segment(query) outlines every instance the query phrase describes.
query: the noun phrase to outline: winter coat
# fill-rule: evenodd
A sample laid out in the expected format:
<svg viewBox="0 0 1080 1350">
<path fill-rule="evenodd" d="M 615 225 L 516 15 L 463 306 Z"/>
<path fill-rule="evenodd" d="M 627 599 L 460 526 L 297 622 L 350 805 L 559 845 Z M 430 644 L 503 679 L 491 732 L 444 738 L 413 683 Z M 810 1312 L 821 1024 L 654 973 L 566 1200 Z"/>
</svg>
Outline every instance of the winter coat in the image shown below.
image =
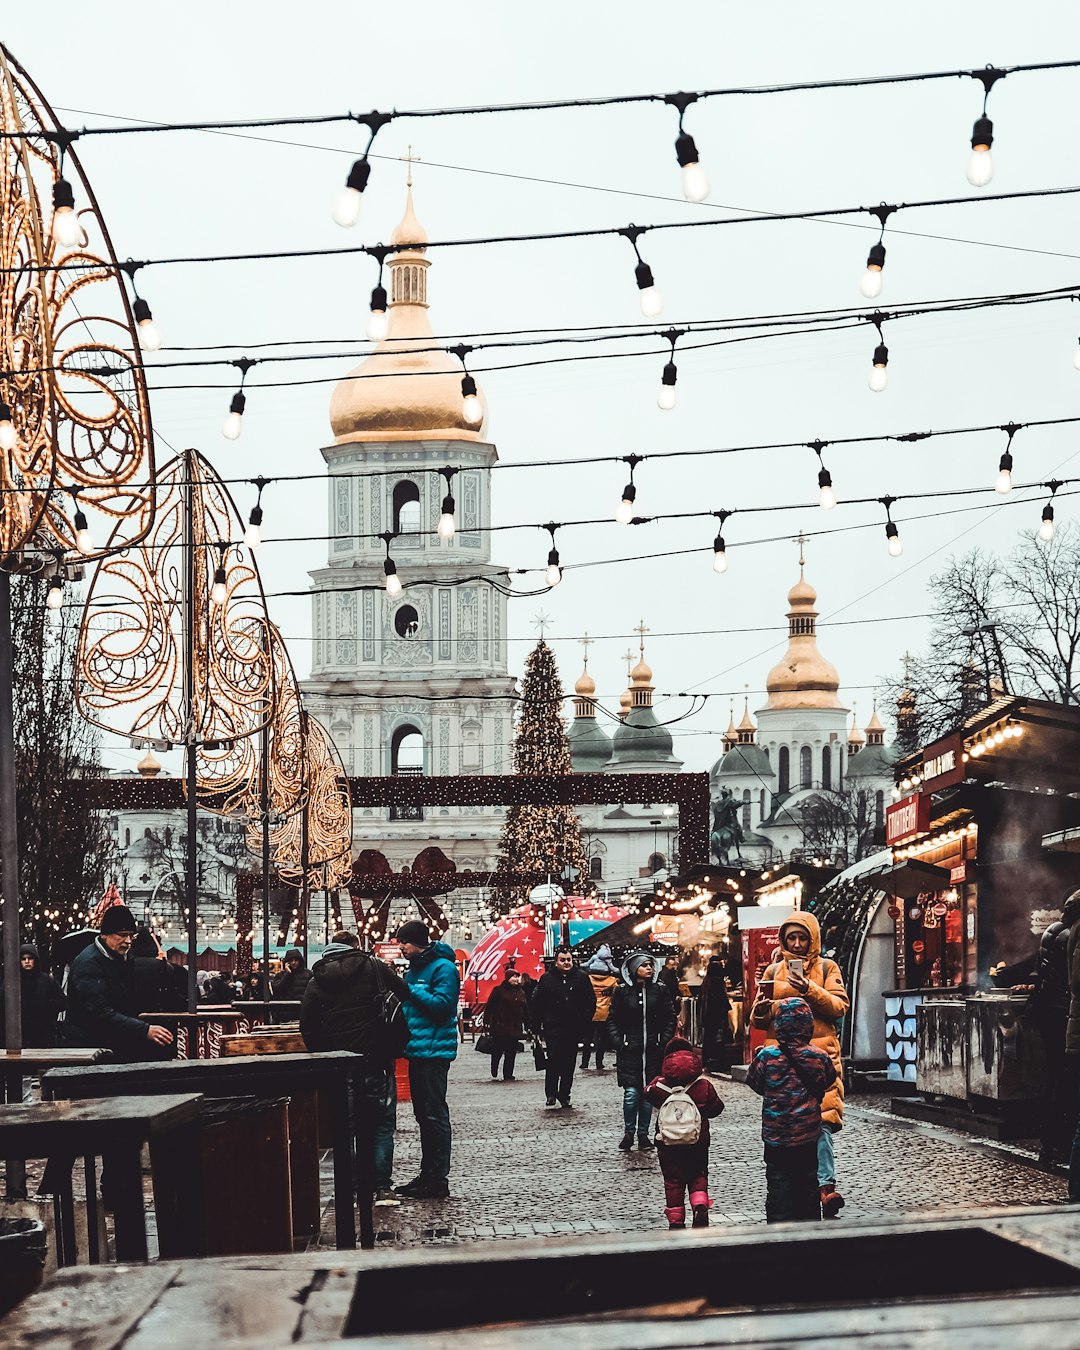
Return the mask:
<svg viewBox="0 0 1080 1350">
<path fill-rule="evenodd" d="M 490 1036 L 508 1039 L 516 1039 L 524 1036 L 527 1017 L 525 989 L 522 985 L 514 986 L 506 978 L 502 983 L 492 991 L 484 1008 L 483 1021 L 484 1029 Z"/>
<path fill-rule="evenodd" d="M 678 973 L 663 966 L 658 973 L 657 979 L 667 990 L 674 1006 L 678 1011 L 679 1001 L 682 997 Z"/>
<path fill-rule="evenodd" d="M 164 960 L 145 957 L 128 957 L 133 974 L 135 1005 L 138 1012 L 180 1012 L 186 1010 L 186 970 L 183 992 L 179 988 L 174 969 Z"/>
<path fill-rule="evenodd" d="M 702 1070 L 700 1055 L 689 1043 L 681 1038 L 676 1038 L 666 1046 L 659 1075 L 653 1078 L 646 1089 L 646 1097 L 658 1110 L 671 1093 L 665 1090 L 689 1085 L 688 1094 L 698 1107 L 701 1118 L 701 1128 L 697 1143 L 707 1150 L 710 1142 L 709 1119 L 718 1117 L 724 1111 L 724 1105 L 711 1082 L 701 1076 Z"/>
<path fill-rule="evenodd" d="M 580 1041 L 590 1034 L 589 1029 L 596 1007 L 596 999 L 590 977 L 577 968 L 564 973 L 553 968 L 544 974 L 537 984 L 531 1005 L 532 1026 L 546 1039 L 551 1041 L 568 1040 Z"/>
<path fill-rule="evenodd" d="M 271 984 L 274 999 L 302 999 L 312 972 L 302 964 L 294 973 L 286 965 L 281 972 L 272 977 Z M 285 954 L 286 964 L 290 958 L 302 959 L 302 953 L 297 949 L 288 949 Z"/>
<path fill-rule="evenodd" d="M 75 958 L 70 968 L 67 987 L 68 1009 L 62 1028 L 62 1039 L 65 1046 L 106 1048 L 112 1051 L 114 1061 L 131 1063 L 169 1058 L 169 1049 L 157 1047 L 148 1037 L 149 1024 L 138 1018 L 134 965 L 130 960 L 112 955 L 98 938 Z"/>
<path fill-rule="evenodd" d="M 814 1023 L 812 1045 L 828 1054 L 836 1071 L 835 1079 L 822 1104 L 822 1120 L 838 1129 L 842 1127 L 844 1110 L 843 1069 L 838 1024 L 849 1010 L 849 1000 L 839 968 L 835 962 L 821 956 L 820 928 L 815 915 L 797 910 L 780 925 L 781 946 L 788 925 L 801 927 L 809 934 L 810 946 L 804 961 L 804 972 L 809 983 L 805 992 L 796 989 L 790 982 L 786 957 L 766 968 L 761 980 L 774 979 L 773 1000 L 751 1016 L 753 1025 L 768 1032 L 767 1046 L 777 1045 L 773 1022 L 779 1001 L 792 997 L 804 999 L 813 1013 Z"/>
<path fill-rule="evenodd" d="M 300 1014 L 300 1031 L 308 1050 L 312 1052 L 342 1050 L 365 1056 L 374 1069 L 389 1064 L 379 1015 L 379 987 L 376 976 L 377 966 L 385 988 L 392 990 L 404 1002 L 409 993 L 398 974 L 372 955 L 349 947 L 332 944 L 314 967 L 304 993 Z"/>
<path fill-rule="evenodd" d="M 822 1100 L 838 1075 L 831 1057 L 810 1043 L 816 1019 L 803 997 L 791 997 L 778 1001 L 772 1021 L 777 1039 L 758 1051 L 748 1070 L 747 1085 L 762 1097 L 762 1139 L 768 1145 L 792 1147 L 816 1142 L 821 1133 L 823 1118 Z"/>
<path fill-rule="evenodd" d="M 616 1052 L 617 1083 L 621 1087 L 643 1087 L 660 1072 L 664 1049 L 675 1033 L 676 1013 L 666 988 L 655 979 L 644 985 L 640 981 L 630 982 L 633 977 L 625 964 L 623 970 L 623 983 L 613 994 L 609 1021 Z"/>
<path fill-rule="evenodd" d="M 1070 1013 L 1069 945 L 1071 933 L 1080 914 L 1080 892 L 1069 896 L 1064 905 L 1061 922 L 1051 925 L 1045 930 L 1040 941 L 1036 971 L 1036 988 L 1029 1003 L 1046 1028 L 1052 1027 L 1057 1031 Z"/>
<path fill-rule="evenodd" d="M 702 1057 L 706 1067 L 728 1067 L 732 1061 L 733 1036 L 730 1018 L 731 1006 L 725 983 L 725 965 L 722 959 L 714 956 L 710 961 L 698 997 L 702 1033 Z"/>
<path fill-rule="evenodd" d="M 20 949 L 20 958 L 24 955 L 33 955 L 36 967 L 31 971 L 20 970 L 21 986 L 21 1043 L 24 1048 L 52 1048 L 56 1046 L 57 1020 L 59 1014 L 66 1006 L 66 999 L 56 980 L 42 968 L 37 948 L 31 944 L 25 944 Z"/>
<path fill-rule="evenodd" d="M 1072 1054 L 1080 1054 L 1080 922 L 1071 925 L 1067 945 L 1067 954 L 1070 994 L 1070 1002 L 1065 1043 L 1066 1052 Z"/>
<path fill-rule="evenodd" d="M 593 1023 L 606 1023 L 609 1019 L 612 998 L 619 982 L 617 977 L 613 975 L 606 975 L 589 972 L 588 977 L 592 986 L 596 1003 L 595 1011 L 592 1019 Z"/>
<path fill-rule="evenodd" d="M 411 959 L 409 968 L 404 977 L 407 993 L 404 1010 L 410 1033 L 404 1054 L 409 1060 L 454 1059 L 458 1051 L 458 1028 L 457 1023 L 460 980 L 452 948 L 441 942 L 434 942 Z"/>
</svg>

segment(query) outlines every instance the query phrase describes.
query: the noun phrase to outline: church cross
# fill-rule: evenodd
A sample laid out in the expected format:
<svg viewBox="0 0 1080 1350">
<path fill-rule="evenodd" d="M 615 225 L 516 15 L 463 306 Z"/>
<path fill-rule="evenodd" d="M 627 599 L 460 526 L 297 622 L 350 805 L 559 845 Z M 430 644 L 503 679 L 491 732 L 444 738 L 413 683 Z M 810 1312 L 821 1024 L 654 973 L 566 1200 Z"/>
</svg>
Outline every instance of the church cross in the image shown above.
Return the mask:
<svg viewBox="0 0 1080 1350">
<path fill-rule="evenodd" d="M 791 541 L 799 546 L 799 560 L 800 572 L 805 567 L 805 545 L 809 542 L 809 538 L 802 532 Z"/>
<path fill-rule="evenodd" d="M 407 149 L 407 155 L 397 157 L 402 161 L 408 163 L 407 176 L 407 187 L 413 186 L 412 167 L 414 162 L 421 162 L 421 157 L 413 153 L 413 149 L 410 143 Z"/>
<path fill-rule="evenodd" d="M 628 649 L 623 658 L 627 664 L 628 677 L 629 677 L 631 664 L 634 656 L 632 649 Z"/>
<path fill-rule="evenodd" d="M 596 640 L 589 637 L 586 631 L 582 638 L 578 640 L 584 649 L 584 662 L 587 668 L 588 656 L 588 649 Z"/>
<path fill-rule="evenodd" d="M 642 618 L 638 625 L 632 630 L 639 634 L 639 646 L 642 656 L 644 652 L 644 636 L 647 632 L 651 631 Z"/>
</svg>

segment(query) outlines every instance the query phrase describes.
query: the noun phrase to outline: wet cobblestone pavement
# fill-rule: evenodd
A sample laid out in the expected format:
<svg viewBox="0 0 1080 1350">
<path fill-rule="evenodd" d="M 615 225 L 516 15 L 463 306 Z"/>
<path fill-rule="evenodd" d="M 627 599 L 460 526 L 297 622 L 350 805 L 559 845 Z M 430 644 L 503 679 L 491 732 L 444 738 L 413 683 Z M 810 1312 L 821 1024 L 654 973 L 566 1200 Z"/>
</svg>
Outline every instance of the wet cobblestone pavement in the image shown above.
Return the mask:
<svg viewBox="0 0 1080 1350">
<path fill-rule="evenodd" d="M 577 1071 L 571 1111 L 544 1107 L 543 1084 L 528 1055 L 519 1058 L 517 1082 L 492 1081 L 487 1060 L 466 1043 L 451 1070 L 449 1098 L 454 1134 L 449 1201 L 403 1201 L 400 1206 L 375 1208 L 377 1241 L 396 1244 L 451 1243 L 565 1233 L 589 1233 L 664 1228 L 662 1183 L 655 1152 L 620 1152 L 621 1098 L 613 1069 Z M 849 1099 L 845 1125 L 836 1142 L 839 1186 L 847 1203 L 842 1217 L 878 1219 L 949 1210 L 1060 1202 L 1065 1196 L 1065 1180 L 1035 1168 L 1023 1150 L 989 1143 L 961 1133 L 889 1117 L 886 1098 Z M 713 1224 L 764 1224 L 765 1189 L 760 1136 L 760 1101 L 744 1085 L 716 1079 L 726 1110 L 712 1129 L 710 1184 Z M 410 1181 L 419 1171 L 419 1140 L 409 1103 L 399 1103 L 394 1184 Z M 332 1246 L 332 1211 L 322 1224 L 323 1242 Z"/>
</svg>

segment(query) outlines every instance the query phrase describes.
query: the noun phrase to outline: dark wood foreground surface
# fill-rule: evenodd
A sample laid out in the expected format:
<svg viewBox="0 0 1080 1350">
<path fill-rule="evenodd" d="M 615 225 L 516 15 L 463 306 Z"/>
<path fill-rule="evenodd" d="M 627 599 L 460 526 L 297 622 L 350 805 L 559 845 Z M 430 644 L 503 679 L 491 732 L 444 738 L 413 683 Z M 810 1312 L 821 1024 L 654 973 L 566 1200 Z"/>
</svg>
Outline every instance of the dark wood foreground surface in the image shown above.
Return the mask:
<svg viewBox="0 0 1080 1350">
<path fill-rule="evenodd" d="M 683 1350 L 684 1346 L 735 1347 L 797 1346 L 802 1350 L 834 1350 L 839 1345 L 884 1350 L 1080 1349 L 1080 1208 L 996 1211 L 955 1221 L 939 1215 L 918 1223 L 840 1225 L 653 1233 L 404 1252 L 316 1252 L 294 1256 L 248 1257 L 64 1270 L 0 1324 L 0 1343 L 8 1350 L 188 1350 L 195 1344 L 275 1350 L 361 1339 L 366 1350 L 587 1350 Z"/>
</svg>

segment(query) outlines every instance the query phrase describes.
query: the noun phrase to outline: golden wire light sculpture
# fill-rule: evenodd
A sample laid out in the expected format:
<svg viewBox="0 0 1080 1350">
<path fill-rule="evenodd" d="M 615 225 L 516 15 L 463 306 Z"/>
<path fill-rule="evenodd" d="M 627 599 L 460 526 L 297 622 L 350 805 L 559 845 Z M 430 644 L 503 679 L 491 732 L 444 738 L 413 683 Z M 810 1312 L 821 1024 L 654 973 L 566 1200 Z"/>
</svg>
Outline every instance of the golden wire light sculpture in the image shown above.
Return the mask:
<svg viewBox="0 0 1080 1350">
<path fill-rule="evenodd" d="M 154 464 L 150 412 L 135 320 L 112 245 L 91 189 L 61 127 L 39 90 L 9 53 L 0 46 L 0 124 L 6 135 L 0 143 L 0 564 L 11 568 L 24 548 L 48 552 L 75 550 L 83 557 L 100 557 L 85 510 L 103 512 L 102 533 L 112 530 L 111 548 L 137 543 L 150 527 Z M 78 209 L 68 218 L 76 243 L 58 244 L 53 231 L 53 185 L 66 178 L 73 182 Z"/>
<path fill-rule="evenodd" d="M 283 638 L 276 624 L 268 623 L 275 696 L 273 715 L 266 729 L 266 803 L 270 819 L 281 820 L 302 808 L 306 800 L 305 745 L 301 696 L 294 669 Z M 219 808 L 222 814 L 245 817 L 248 822 L 248 844 L 254 851 L 261 847 L 261 819 L 263 804 L 262 745 L 252 763 L 252 772 L 244 784 L 226 798 Z"/>
<path fill-rule="evenodd" d="M 351 877 L 352 807 L 348 778 L 333 740 L 319 722 L 305 711 L 301 711 L 306 788 L 305 806 L 271 829 L 271 845 L 279 878 L 285 884 L 298 887 L 340 887 Z"/>
<path fill-rule="evenodd" d="M 241 533 L 240 519 L 230 495 L 206 458 L 189 449 L 165 466 L 145 506 L 145 540 L 140 546 L 102 560 L 88 595 L 77 656 L 76 699 L 81 714 L 92 724 L 133 739 L 166 747 L 176 744 L 198 747 L 196 786 L 200 804 L 218 803 L 247 786 L 255 770 L 257 751 L 253 739 L 274 713 L 274 666 L 269 626 L 259 574 L 243 545 L 233 542 Z"/>
</svg>

